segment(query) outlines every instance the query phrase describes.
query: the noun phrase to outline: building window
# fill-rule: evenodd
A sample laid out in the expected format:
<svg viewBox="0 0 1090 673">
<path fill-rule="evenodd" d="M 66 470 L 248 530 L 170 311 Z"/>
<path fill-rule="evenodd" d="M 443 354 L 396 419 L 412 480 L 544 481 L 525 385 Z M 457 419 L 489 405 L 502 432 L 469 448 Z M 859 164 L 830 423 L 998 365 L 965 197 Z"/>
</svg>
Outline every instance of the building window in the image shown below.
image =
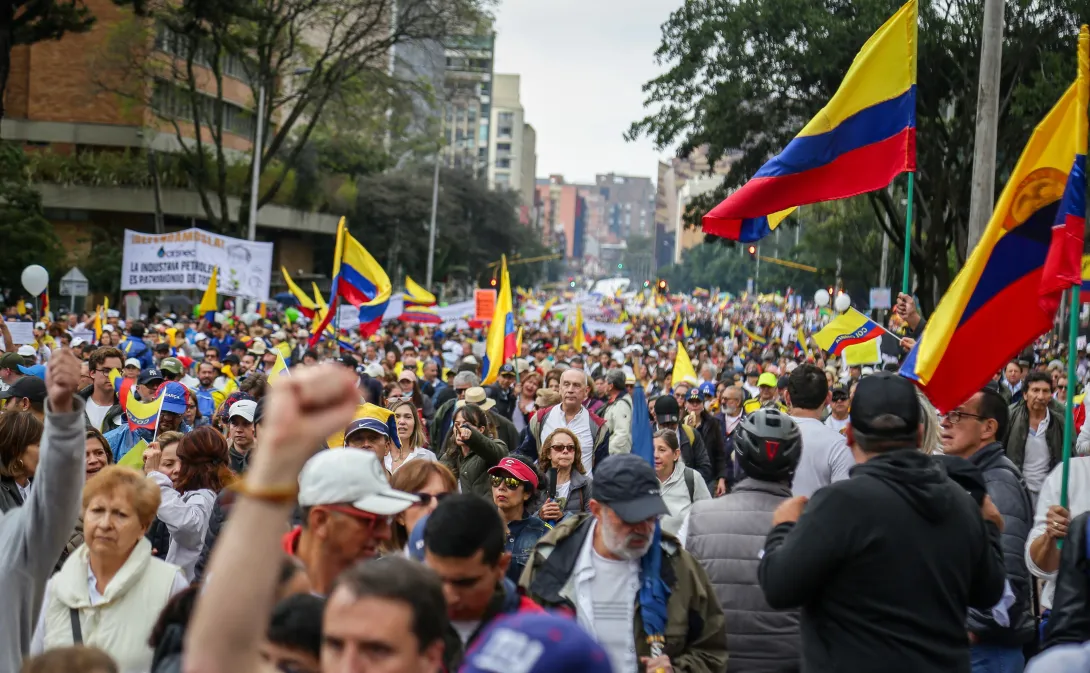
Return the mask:
<svg viewBox="0 0 1090 673">
<path fill-rule="evenodd" d="M 497 172 L 494 177 L 494 183 L 497 188 L 506 187 L 510 186 L 510 174 Z"/>
<path fill-rule="evenodd" d="M 497 116 L 497 137 L 502 138 L 512 138 L 514 121 L 514 113 L 510 112 L 499 112 Z"/>
<path fill-rule="evenodd" d="M 249 84 L 251 83 L 250 72 L 255 71 L 257 66 L 252 62 L 247 63 L 244 55 L 224 52 L 220 58 L 216 46 L 206 40 L 200 40 L 196 46 L 196 51 L 193 56 L 193 63 L 209 68 L 218 61 L 224 74 Z M 181 59 L 187 59 L 190 52 L 189 38 L 175 32 L 167 26 L 159 24 L 154 44 L 155 49 Z"/>
<path fill-rule="evenodd" d="M 497 148 L 497 153 L 506 152 L 511 152 L 511 143 L 497 143 L 496 150 Z"/>
<path fill-rule="evenodd" d="M 194 94 L 202 126 L 208 126 L 215 124 L 216 112 L 216 99 L 212 96 L 199 92 L 195 93 L 186 91 L 171 83 L 160 80 L 155 82 L 152 100 L 152 108 L 162 118 L 193 121 Z M 222 103 L 223 118 L 219 125 L 225 131 L 250 139 L 254 138 L 254 117 L 250 110 L 225 100 Z"/>
<path fill-rule="evenodd" d="M 495 162 L 495 167 L 499 169 L 509 169 L 511 166 L 511 160 L 508 158 L 497 158 Z"/>
</svg>

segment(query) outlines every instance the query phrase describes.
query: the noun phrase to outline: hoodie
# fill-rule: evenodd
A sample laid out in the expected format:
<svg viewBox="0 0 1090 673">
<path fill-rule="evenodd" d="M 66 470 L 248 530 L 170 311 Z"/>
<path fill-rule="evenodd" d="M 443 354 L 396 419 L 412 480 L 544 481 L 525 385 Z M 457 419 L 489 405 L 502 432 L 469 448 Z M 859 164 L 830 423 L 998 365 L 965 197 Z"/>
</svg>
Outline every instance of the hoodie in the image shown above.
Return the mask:
<svg viewBox="0 0 1090 673">
<path fill-rule="evenodd" d="M 802 668 L 809 672 L 970 672 L 970 657 L 965 621 L 968 608 L 988 609 L 999 601 L 1003 593 L 1005 575 L 998 528 L 983 519 L 972 497 L 949 478 L 942 467 L 920 451 L 904 449 L 878 455 L 852 469 L 849 478 L 816 491 L 797 523 L 782 523 L 770 530 L 757 576 L 769 606 L 776 609 L 801 608 Z"/>
</svg>

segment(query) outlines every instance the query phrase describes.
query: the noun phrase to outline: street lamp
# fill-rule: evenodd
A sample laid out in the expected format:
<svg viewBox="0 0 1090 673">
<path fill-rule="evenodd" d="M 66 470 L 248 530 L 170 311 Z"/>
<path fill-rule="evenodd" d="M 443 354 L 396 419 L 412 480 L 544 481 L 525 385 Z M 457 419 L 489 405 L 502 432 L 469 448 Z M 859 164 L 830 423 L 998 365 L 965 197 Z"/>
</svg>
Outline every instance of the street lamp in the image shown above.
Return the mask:
<svg viewBox="0 0 1090 673">
<path fill-rule="evenodd" d="M 257 111 L 254 147 L 254 158 L 252 162 L 251 188 L 249 209 L 248 240 L 256 240 L 256 223 L 258 204 L 259 179 L 261 171 L 261 159 L 263 143 L 263 130 L 262 126 L 265 110 L 265 89 L 263 80 L 259 85 L 258 92 Z M 312 72 L 314 68 L 306 67 L 294 69 L 292 75 L 301 76 Z"/>
</svg>

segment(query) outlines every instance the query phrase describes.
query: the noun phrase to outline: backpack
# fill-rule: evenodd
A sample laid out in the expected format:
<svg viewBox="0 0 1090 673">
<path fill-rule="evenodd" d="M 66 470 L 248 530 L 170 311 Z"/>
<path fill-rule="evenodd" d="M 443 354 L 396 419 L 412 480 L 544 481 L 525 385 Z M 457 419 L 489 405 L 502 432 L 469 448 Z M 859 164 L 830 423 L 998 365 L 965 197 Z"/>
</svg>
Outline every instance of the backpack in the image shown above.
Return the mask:
<svg viewBox="0 0 1090 673">
<path fill-rule="evenodd" d="M 683 476 L 689 495 L 691 504 L 695 496 L 695 472 L 692 468 L 686 467 L 684 469 Z M 1090 548 L 1090 543 L 1088 543 L 1088 548 Z"/>
</svg>

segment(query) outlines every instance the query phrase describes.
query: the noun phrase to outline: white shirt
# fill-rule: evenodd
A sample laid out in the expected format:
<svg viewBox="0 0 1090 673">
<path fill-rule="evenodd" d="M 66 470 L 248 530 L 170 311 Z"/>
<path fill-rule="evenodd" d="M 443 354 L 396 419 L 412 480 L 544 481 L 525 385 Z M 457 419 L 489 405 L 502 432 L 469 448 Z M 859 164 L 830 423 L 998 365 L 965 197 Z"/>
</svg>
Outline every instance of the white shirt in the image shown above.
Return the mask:
<svg viewBox="0 0 1090 673">
<path fill-rule="evenodd" d="M 699 473 L 694 473 L 694 483 L 693 496 L 690 500 L 688 489 L 683 476 L 687 466 L 679 459 L 675 464 L 673 471 L 666 481 L 661 483 L 661 490 L 662 498 L 671 512 L 661 519 L 662 530 L 675 536 L 679 536 L 684 522 L 694 502 L 710 499 L 711 495 L 703 478 Z"/>
<path fill-rule="evenodd" d="M 450 622 L 452 626 L 458 634 L 462 642 L 463 646 L 467 644 L 475 631 L 479 628 L 480 622 L 475 620 L 474 621 L 460 620 L 454 620 Z"/>
<path fill-rule="evenodd" d="M 1034 541 L 1044 533 L 1047 525 L 1047 513 L 1050 506 L 1059 504 L 1062 481 L 1062 464 L 1058 464 L 1049 474 L 1043 483 L 1037 500 L 1033 527 L 1028 535 L 1025 550 L 1025 560 L 1027 567 L 1034 576 L 1046 580 L 1040 603 L 1046 608 L 1051 608 L 1055 591 L 1055 582 L 1058 573 L 1046 573 L 1033 563 L 1029 551 Z M 1090 457 L 1080 457 L 1071 459 L 1069 474 L 1068 506 L 1071 520 L 1090 509 Z"/>
<path fill-rule="evenodd" d="M 825 425 L 831 429 L 841 434 L 844 434 L 844 429 L 849 425 L 849 417 L 842 420 L 837 419 L 831 415 L 825 420 Z"/>
<path fill-rule="evenodd" d="M 559 501 L 559 499 L 565 499 L 569 496 L 571 484 L 570 479 L 568 481 L 563 483 L 556 486 L 556 497 Z"/>
<path fill-rule="evenodd" d="M 802 452 L 792 485 L 793 495 L 810 497 L 820 488 L 834 482 L 848 478 L 850 469 L 855 465 L 855 461 L 847 445 L 844 437 L 816 419 L 792 416 L 799 428 L 802 441 Z"/>
<path fill-rule="evenodd" d="M 165 561 L 180 567 L 187 579 L 192 580 L 208 528 L 209 519 L 216 499 L 216 493 L 209 489 L 201 489 L 180 494 L 175 489 L 169 477 L 154 470 L 147 475 L 160 487 L 161 502 L 156 515 L 166 526 L 170 534 L 170 542 Z"/>
<path fill-rule="evenodd" d="M 17 488 L 22 499 L 25 504 L 29 498 L 32 484 L 28 479 L 26 486 L 20 485 L 17 481 L 16 484 Z"/>
<path fill-rule="evenodd" d="M 1051 458 L 1045 435 L 1050 421 L 1050 414 L 1046 408 L 1045 417 L 1035 430 L 1031 428 L 1026 439 L 1024 461 L 1022 467 L 1023 476 L 1028 489 L 1033 493 L 1039 493 L 1043 483 L 1049 472 Z"/>
<path fill-rule="evenodd" d="M 438 461 L 435 455 L 431 450 L 421 447 L 416 447 L 408 454 L 397 468 L 398 470 L 413 459 L 421 459 L 432 462 Z M 384 464 L 387 470 L 392 473 L 396 471 L 393 466 L 393 456 L 388 452 L 384 458 Z"/>
<path fill-rule="evenodd" d="M 105 418 L 107 413 L 112 406 L 112 403 L 107 405 L 100 405 L 95 402 L 89 397 L 85 402 L 85 414 L 90 425 L 97 430 L 102 431 Z"/>
<path fill-rule="evenodd" d="M 593 465 L 594 445 L 594 438 L 588 411 L 580 406 L 579 413 L 568 423 L 562 405 L 557 404 L 543 419 L 540 436 L 542 442 L 555 430 L 559 428 L 566 428 L 572 431 L 579 439 L 581 450 L 582 465 L 588 470 Z"/>
<path fill-rule="evenodd" d="M 618 673 L 636 673 L 638 665 L 633 630 L 636 598 L 639 588 L 639 562 L 634 560 L 613 560 L 600 556 L 593 548 L 593 534 L 587 537 L 591 545 L 590 560 L 593 576 L 588 588 L 592 611 L 591 615 L 580 613 L 578 620 L 581 626 L 594 636 L 610 656 L 614 671 Z"/>
</svg>

